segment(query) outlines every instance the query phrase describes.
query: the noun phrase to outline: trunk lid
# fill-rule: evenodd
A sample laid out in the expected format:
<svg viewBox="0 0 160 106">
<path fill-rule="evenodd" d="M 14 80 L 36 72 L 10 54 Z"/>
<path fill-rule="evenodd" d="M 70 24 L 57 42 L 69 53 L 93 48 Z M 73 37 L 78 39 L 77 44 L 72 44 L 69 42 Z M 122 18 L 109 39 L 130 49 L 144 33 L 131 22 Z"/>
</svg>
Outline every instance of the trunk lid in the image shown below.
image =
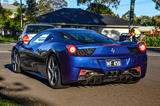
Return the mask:
<svg viewBox="0 0 160 106">
<path fill-rule="evenodd" d="M 79 49 L 82 49 L 95 48 L 95 50 L 91 56 L 99 57 L 99 56 L 103 57 L 110 56 L 123 56 L 131 54 L 130 53 L 130 52 L 127 47 L 123 46 L 119 44 L 89 44 L 87 45 L 77 45 L 75 46 Z"/>
</svg>

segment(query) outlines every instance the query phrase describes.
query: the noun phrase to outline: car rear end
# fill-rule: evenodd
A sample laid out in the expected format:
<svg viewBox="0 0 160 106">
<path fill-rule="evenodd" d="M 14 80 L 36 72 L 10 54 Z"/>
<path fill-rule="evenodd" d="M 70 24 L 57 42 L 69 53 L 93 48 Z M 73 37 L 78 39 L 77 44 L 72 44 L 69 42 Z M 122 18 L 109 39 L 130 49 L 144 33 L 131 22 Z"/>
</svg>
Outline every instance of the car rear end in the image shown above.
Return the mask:
<svg viewBox="0 0 160 106">
<path fill-rule="evenodd" d="M 101 43 L 93 44 L 95 43 L 87 44 L 67 44 L 66 47 L 67 50 L 59 54 L 61 66 L 62 74 L 62 79 L 63 83 L 79 82 L 87 84 L 97 84 L 101 83 L 105 81 L 131 81 L 131 80 L 143 78 L 145 76 L 147 64 L 146 46 L 144 43 L 136 44 L 138 43 L 128 42 L 119 43 L 115 42 L 106 43 Z M 97 43 L 98 41 L 99 37 L 98 39 L 97 37 Z"/>
<path fill-rule="evenodd" d="M 52 25 L 48 24 L 27 24 L 25 27 L 23 32 L 21 36 L 20 35 L 20 40 L 21 40 L 25 43 L 27 43 L 36 35 L 40 32 L 47 29 L 54 28 L 56 28 Z"/>
<path fill-rule="evenodd" d="M 66 82 L 77 82 L 90 83 L 94 84 L 101 83 L 104 81 L 116 80 L 121 81 L 125 81 L 135 79 L 139 79 L 144 77 L 146 72 L 147 62 L 147 58 L 146 51 L 142 51 L 138 48 L 142 45 L 140 44 L 139 43 L 139 47 L 127 47 L 120 45 L 107 45 L 103 44 L 105 45 L 79 46 L 75 46 L 71 45 L 69 45 L 74 47 L 68 47 L 68 50 L 67 57 L 65 57 L 65 58 L 70 61 L 63 61 L 63 65 L 64 64 L 68 65 L 63 67 L 65 71 L 64 79 L 62 79 Z M 68 52 L 70 51 L 74 51 L 74 48 L 76 48 L 76 52 L 74 53 Z"/>
</svg>

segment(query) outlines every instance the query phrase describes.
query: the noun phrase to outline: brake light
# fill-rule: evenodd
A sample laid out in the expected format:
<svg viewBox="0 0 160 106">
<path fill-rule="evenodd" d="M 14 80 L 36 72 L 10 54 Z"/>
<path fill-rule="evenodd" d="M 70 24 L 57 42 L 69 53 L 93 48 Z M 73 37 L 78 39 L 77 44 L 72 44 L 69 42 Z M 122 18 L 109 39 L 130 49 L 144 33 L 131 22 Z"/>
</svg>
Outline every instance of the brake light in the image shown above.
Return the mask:
<svg viewBox="0 0 160 106">
<path fill-rule="evenodd" d="M 28 35 L 25 35 L 22 40 L 24 42 L 29 42 L 29 38 Z"/>
<path fill-rule="evenodd" d="M 81 70 L 80 75 L 85 75 L 87 71 L 85 70 Z"/>
<path fill-rule="evenodd" d="M 69 45 L 67 48 L 68 52 L 71 54 L 72 54 L 76 53 L 77 49 L 76 46 L 72 45 Z"/>
<path fill-rule="evenodd" d="M 141 67 L 138 67 L 136 68 L 137 72 L 141 72 Z"/>
<path fill-rule="evenodd" d="M 142 52 L 146 51 L 146 44 L 144 43 L 139 43 L 139 50 Z"/>
</svg>

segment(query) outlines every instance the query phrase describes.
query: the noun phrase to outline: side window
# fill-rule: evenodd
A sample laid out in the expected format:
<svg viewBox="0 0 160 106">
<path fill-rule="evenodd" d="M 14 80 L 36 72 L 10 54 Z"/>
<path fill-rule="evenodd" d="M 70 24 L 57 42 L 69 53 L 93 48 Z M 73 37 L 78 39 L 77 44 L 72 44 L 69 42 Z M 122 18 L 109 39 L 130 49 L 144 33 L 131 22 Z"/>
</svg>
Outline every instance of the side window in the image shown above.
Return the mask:
<svg viewBox="0 0 160 106">
<path fill-rule="evenodd" d="M 52 40 L 54 38 L 53 34 L 50 34 L 45 40 L 45 41 Z"/>
<path fill-rule="evenodd" d="M 40 33 L 37 35 L 32 39 L 31 40 L 29 43 L 29 45 L 33 45 L 37 44 L 42 43 L 47 39 L 45 38 L 48 38 L 50 34 L 49 32 L 43 32 L 41 33 Z"/>
</svg>

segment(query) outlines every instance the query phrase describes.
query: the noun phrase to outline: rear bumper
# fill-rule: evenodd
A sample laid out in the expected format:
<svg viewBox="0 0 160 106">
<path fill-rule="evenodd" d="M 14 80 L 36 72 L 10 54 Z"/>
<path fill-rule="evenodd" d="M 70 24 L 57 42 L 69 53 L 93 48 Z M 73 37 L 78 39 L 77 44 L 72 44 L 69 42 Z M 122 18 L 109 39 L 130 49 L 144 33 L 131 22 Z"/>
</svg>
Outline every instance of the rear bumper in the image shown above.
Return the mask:
<svg viewBox="0 0 160 106">
<path fill-rule="evenodd" d="M 134 80 L 135 79 L 140 79 L 141 77 L 141 71 L 137 71 L 136 68 L 131 68 L 129 69 L 128 69 L 122 72 L 119 70 L 117 70 L 107 71 L 106 74 L 96 73 L 98 72 L 92 72 L 91 70 L 86 73 L 87 74 L 81 75 L 79 76 L 78 81 L 79 83 L 86 84 L 101 84 L 103 82 L 119 81 L 125 82 Z"/>
<path fill-rule="evenodd" d="M 95 77 L 101 75 L 99 76 L 103 78 L 102 79 L 102 80 L 111 79 L 106 76 L 107 71 L 108 72 L 114 70 L 118 70 L 122 73 L 127 70 L 130 69 L 137 67 L 139 67 L 141 68 L 141 72 L 140 76 L 137 77 L 142 78 L 145 76 L 145 75 L 147 67 L 147 55 L 146 54 L 142 54 L 138 55 L 135 55 L 115 57 L 79 57 L 68 55 L 64 57 L 65 56 L 58 56 L 60 57 L 61 69 L 62 82 L 65 84 L 65 83 L 69 83 L 76 82 L 80 80 L 79 78 L 81 69 L 88 70 L 90 70 L 94 72 L 97 72 L 99 75 L 95 75 Z M 118 67 L 107 67 L 106 64 L 106 59 L 113 59 L 111 58 L 121 59 L 121 61 L 122 65 Z M 93 78 L 94 76 L 90 77 Z M 120 77 L 119 75 L 118 78 Z M 99 79 L 100 80 L 101 78 Z"/>
</svg>

